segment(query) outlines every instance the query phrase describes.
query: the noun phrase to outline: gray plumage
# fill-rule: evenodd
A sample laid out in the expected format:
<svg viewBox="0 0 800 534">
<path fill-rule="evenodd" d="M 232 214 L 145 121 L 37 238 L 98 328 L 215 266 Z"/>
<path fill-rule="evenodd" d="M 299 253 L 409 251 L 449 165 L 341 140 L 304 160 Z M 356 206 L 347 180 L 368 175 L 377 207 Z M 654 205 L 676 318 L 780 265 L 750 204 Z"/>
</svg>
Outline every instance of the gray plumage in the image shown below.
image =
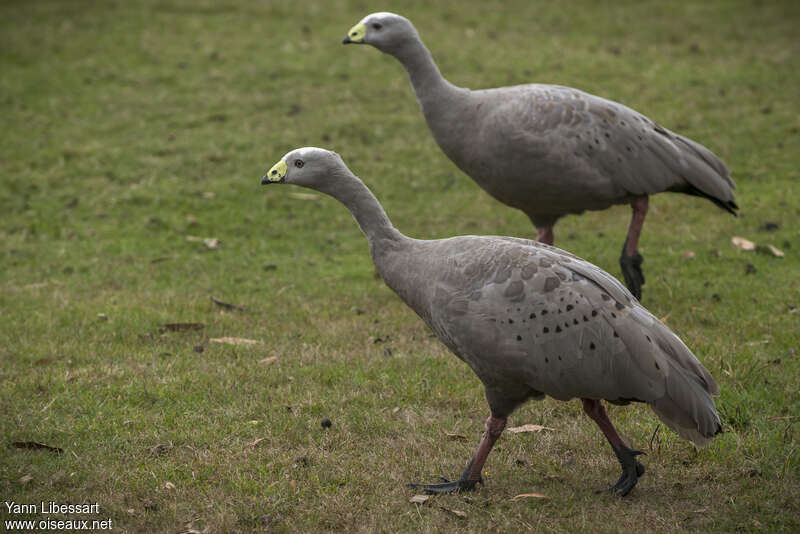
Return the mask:
<svg viewBox="0 0 800 534">
<path fill-rule="evenodd" d="M 560 217 L 632 202 L 645 196 L 644 206 L 633 208 L 646 212 L 646 196 L 665 191 L 679 192 L 705 197 L 735 215 L 734 184 L 727 166 L 707 148 L 662 127 L 643 115 L 621 104 L 571 88 L 554 85 L 531 84 L 483 90 L 471 90 L 454 86 L 443 78 L 413 25 L 406 19 L 393 13 L 375 13 L 363 18 L 356 42 L 348 37 L 344 41 L 369 44 L 397 58 L 406 68 L 427 124 L 441 149 L 458 167 L 494 198 L 525 213 L 540 231 L 539 240 L 552 244 L 552 227 Z M 635 256 L 640 227 L 629 234 L 626 256 Z M 638 297 L 641 285 L 627 277 L 642 276 L 637 264 L 638 273 L 624 272 L 628 285 Z"/>
<path fill-rule="evenodd" d="M 649 312 L 611 275 L 574 255 L 551 246 L 524 239 L 490 236 L 464 236 L 435 240 L 413 240 L 395 229 L 371 191 L 348 169 L 338 154 L 312 147 L 293 150 L 269 171 L 261 183 L 282 182 L 308 187 L 330 195 L 346 205 L 369 240 L 370 254 L 381 277 L 423 320 L 452 352 L 469 365 L 483 382 L 493 418 L 504 418 L 526 399 L 548 396 L 564 401 L 577 397 L 584 399 L 604 399 L 621 405 L 634 401 L 648 403 L 664 423 L 685 438 L 702 447 L 720 430 L 720 422 L 712 397 L 720 392 L 713 378 L 676 335 Z"/>
</svg>

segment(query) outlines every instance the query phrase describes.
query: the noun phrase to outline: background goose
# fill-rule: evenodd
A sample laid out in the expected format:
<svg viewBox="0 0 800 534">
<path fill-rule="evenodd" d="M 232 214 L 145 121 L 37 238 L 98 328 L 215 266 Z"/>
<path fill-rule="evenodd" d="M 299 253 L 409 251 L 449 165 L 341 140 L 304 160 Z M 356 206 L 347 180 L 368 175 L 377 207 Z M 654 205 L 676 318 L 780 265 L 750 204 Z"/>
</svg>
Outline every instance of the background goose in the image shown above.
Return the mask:
<svg viewBox="0 0 800 534">
<path fill-rule="evenodd" d="M 616 204 L 631 203 L 633 215 L 619 261 L 625 282 L 635 297 L 640 298 L 644 278 L 641 268 L 643 259 L 636 248 L 648 207 L 648 195 L 670 191 L 705 197 L 734 215 L 738 207 L 734 201 L 734 183 L 725 164 L 704 146 L 666 129 L 639 113 L 621 104 L 568 87 L 534 84 L 474 91 L 454 86 L 444 79 L 411 22 L 404 17 L 391 13 L 372 13 L 349 31 L 343 43 L 369 44 L 397 58 L 405 67 L 427 123 L 438 145 L 453 162 L 494 198 L 527 214 L 537 228 L 539 242 L 553 244 L 553 225 L 564 215 L 604 209 Z"/>
<path fill-rule="evenodd" d="M 451 351 L 470 366 L 483 383 L 491 412 L 478 448 L 459 480 L 437 484 L 418 484 L 429 492 L 450 492 L 473 488 L 481 479 L 481 468 L 514 409 L 527 400 L 548 395 L 562 401 L 581 397 L 584 409 L 603 431 L 622 466 L 623 474 L 611 489 L 622 495 L 629 493 L 645 470 L 635 457 L 641 453 L 628 447 L 620 438 L 601 403 L 601 399 L 622 405 L 633 401 L 648 403 L 661 420 L 683 437 L 702 447 L 720 430 L 720 421 L 712 398 L 719 390 L 713 378 L 676 335 L 646 310 L 614 278 L 597 267 L 555 247 L 527 240 L 507 237 L 464 236 L 435 240 L 419 240 L 406 237 L 394 228 L 378 201 L 361 180 L 351 173 L 337 153 L 307 146 L 287 153 L 262 179 L 262 184 L 287 183 L 307 187 L 334 197 L 348 208 L 368 239 L 371 257 L 381 278 L 416 312 Z"/>
</svg>

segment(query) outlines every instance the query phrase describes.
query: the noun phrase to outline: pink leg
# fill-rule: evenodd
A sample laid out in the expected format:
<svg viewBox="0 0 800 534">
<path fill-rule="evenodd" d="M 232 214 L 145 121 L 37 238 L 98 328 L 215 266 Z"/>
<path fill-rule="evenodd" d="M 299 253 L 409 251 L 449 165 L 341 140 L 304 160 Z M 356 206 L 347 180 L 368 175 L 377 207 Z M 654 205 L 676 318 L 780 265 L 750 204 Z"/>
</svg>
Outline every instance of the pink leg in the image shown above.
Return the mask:
<svg viewBox="0 0 800 534">
<path fill-rule="evenodd" d="M 466 479 L 470 481 L 480 481 L 482 469 L 485 462 L 496 441 L 502 433 L 506 425 L 507 418 L 496 418 L 491 414 L 485 422 L 485 431 L 473 458 L 467 468 L 467 475 Z"/>
<path fill-rule="evenodd" d="M 587 415 L 595 421 L 611 445 L 615 449 L 627 446 L 625 444 L 618 434 L 613 424 L 610 420 L 604 407 L 600 400 L 582 398 L 583 408 Z"/>
<path fill-rule="evenodd" d="M 504 430 L 507 420 L 508 419 L 490 416 L 485 423 L 485 431 L 474 455 L 458 480 L 452 481 L 436 484 L 421 484 L 413 483 L 408 485 L 415 487 L 420 487 L 427 493 L 447 493 L 472 490 L 478 482 L 482 481 L 481 472 L 487 458 L 495 443 Z"/>
<path fill-rule="evenodd" d="M 629 448 L 623 441 L 616 430 L 600 400 L 582 398 L 583 408 L 587 415 L 594 420 L 609 442 L 623 469 L 622 475 L 619 479 L 609 490 L 622 496 L 627 495 L 637 483 L 639 477 L 643 475 L 645 470 L 643 465 L 634 458 L 643 453 Z"/>
<path fill-rule="evenodd" d="M 554 241 L 554 232 L 552 226 L 542 226 L 537 228 L 538 233 L 537 237 L 537 241 L 549 245 L 553 245 Z"/>
<path fill-rule="evenodd" d="M 645 218 L 648 211 L 649 196 L 642 196 L 635 199 L 630 203 L 633 211 L 626 241 L 625 252 L 626 256 L 633 256 L 637 253 L 638 243 Z"/>
<path fill-rule="evenodd" d="M 626 286 L 637 299 L 641 299 L 642 290 L 645 280 L 641 267 L 644 258 L 638 252 L 638 243 L 644 221 L 648 208 L 648 196 L 641 196 L 633 200 L 631 204 L 633 211 L 632 217 L 627 236 L 619 261 Z"/>
</svg>

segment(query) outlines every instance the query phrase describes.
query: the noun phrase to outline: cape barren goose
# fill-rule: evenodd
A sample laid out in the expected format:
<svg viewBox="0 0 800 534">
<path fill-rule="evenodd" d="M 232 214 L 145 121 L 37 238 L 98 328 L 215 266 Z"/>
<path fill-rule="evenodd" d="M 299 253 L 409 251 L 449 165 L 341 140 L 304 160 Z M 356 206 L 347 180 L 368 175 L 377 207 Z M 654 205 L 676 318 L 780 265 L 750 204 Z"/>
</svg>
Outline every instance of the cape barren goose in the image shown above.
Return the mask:
<svg viewBox="0 0 800 534">
<path fill-rule="evenodd" d="M 513 410 L 528 399 L 542 399 L 546 394 L 559 400 L 582 399 L 584 409 L 604 433 L 622 466 L 623 474 L 611 489 L 622 496 L 630 492 L 645 469 L 635 458 L 641 453 L 625 445 L 608 417 L 601 399 L 617 404 L 647 402 L 662 421 L 680 435 L 701 447 L 720 431 L 720 420 L 711 396 L 719 393 L 714 379 L 676 335 L 638 303 L 623 286 L 603 270 L 571 254 L 548 245 L 524 239 L 490 236 L 462 236 L 436 240 L 414 240 L 397 231 L 370 190 L 349 170 L 337 153 L 309 146 L 289 152 L 265 174 L 261 184 L 288 183 L 310 188 L 334 197 L 348 208 L 368 239 L 371 257 L 380 276 L 456 356 L 468 364 L 483 382 L 490 411 L 479 446 L 458 481 L 418 485 L 428 492 L 440 493 L 472 489 L 481 479 L 482 466 Z"/>
<path fill-rule="evenodd" d="M 538 229 L 538 241 L 553 245 L 553 225 L 564 215 L 604 209 L 616 204 L 631 204 L 633 215 L 619 261 L 626 285 L 639 299 L 644 278 L 641 268 L 643 259 L 637 248 L 650 194 L 670 191 L 705 197 L 734 215 L 738 207 L 734 201 L 734 183 L 725 164 L 708 149 L 693 141 L 667 130 L 643 115 L 621 104 L 571 88 L 553 85 L 533 84 L 474 91 L 454 86 L 444 79 L 411 22 L 402 16 L 390 13 L 372 13 L 349 31 L 343 43 L 368 44 L 397 58 L 406 69 L 427 123 L 437 143 L 447 156 L 482 188 L 500 202 L 523 211 Z"/>
</svg>

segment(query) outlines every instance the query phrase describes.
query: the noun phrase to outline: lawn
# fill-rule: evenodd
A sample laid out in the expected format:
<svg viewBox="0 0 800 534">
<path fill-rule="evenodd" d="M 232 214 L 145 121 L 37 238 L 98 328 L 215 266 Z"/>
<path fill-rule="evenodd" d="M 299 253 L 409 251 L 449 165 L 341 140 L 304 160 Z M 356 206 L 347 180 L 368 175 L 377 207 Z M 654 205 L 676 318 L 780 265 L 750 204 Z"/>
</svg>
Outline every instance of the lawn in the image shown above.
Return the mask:
<svg viewBox="0 0 800 534">
<path fill-rule="evenodd" d="M 0 504 L 0 519 L 111 519 L 114 532 L 485 532 L 489 531 L 596 532 L 787 532 L 800 530 L 800 193 L 798 186 L 800 155 L 800 4 L 791 1 L 601 2 L 388 1 L 377 7 L 362 1 L 6 1 L 0 4 L 0 395 L 0 492 L 5 503 L 99 503 L 99 512 L 72 515 L 12 512 Z M 259 178 L 288 150 L 309 144 L 334 149 L 374 191 L 399 229 L 412 237 L 435 238 L 461 234 L 536 235 L 527 217 L 494 201 L 444 157 L 429 134 L 401 64 L 371 48 L 340 45 L 345 32 L 369 10 L 401 12 L 414 22 L 445 76 L 457 85 L 479 88 L 537 81 L 573 86 L 626 104 L 709 147 L 729 164 L 737 183 L 738 219 L 699 198 L 667 194 L 653 196 L 641 243 L 646 277 L 643 304 L 678 333 L 719 382 L 723 433 L 701 452 L 666 430 L 644 406 L 610 407 L 610 415 L 626 438 L 645 452 L 646 473 L 628 499 L 593 493 L 618 477 L 618 463 L 594 423 L 582 414 L 579 402 L 533 401 L 511 416 L 510 427 L 532 422 L 554 430 L 502 436 L 486 465 L 486 481 L 475 493 L 437 497 L 415 505 L 407 482 L 457 476 L 476 447 L 488 410 L 479 381 L 377 277 L 364 239 L 348 212 L 334 200 L 289 186 L 262 188 Z M 556 244 L 620 276 L 617 260 L 630 216 L 628 207 L 564 218 L 556 227 Z M 734 235 L 762 245 L 758 252 L 733 246 Z M 30 441 L 61 449 L 19 448 Z M 512 499 L 528 492 L 549 497 Z"/>
</svg>

